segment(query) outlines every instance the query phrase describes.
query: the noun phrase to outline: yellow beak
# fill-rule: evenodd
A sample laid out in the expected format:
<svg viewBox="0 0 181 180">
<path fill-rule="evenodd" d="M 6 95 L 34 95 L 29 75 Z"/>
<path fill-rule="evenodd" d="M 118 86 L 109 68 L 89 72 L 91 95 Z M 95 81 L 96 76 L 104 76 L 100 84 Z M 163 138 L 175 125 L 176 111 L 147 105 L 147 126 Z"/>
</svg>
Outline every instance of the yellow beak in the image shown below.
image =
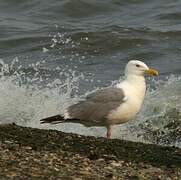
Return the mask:
<svg viewBox="0 0 181 180">
<path fill-rule="evenodd" d="M 156 76 L 159 75 L 159 72 L 153 69 L 147 69 L 149 70 L 145 70 L 146 75 L 147 74 Z"/>
</svg>

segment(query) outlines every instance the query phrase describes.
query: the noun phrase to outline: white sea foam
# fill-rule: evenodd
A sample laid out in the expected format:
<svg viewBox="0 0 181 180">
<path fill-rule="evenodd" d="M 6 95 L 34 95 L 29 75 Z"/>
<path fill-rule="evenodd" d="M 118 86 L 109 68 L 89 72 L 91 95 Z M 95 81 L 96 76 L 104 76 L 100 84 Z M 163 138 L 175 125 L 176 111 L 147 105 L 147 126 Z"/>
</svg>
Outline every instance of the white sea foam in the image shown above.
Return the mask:
<svg viewBox="0 0 181 180">
<path fill-rule="evenodd" d="M 24 77 L 24 73 L 16 71 L 14 71 L 11 75 L 15 62 L 8 66 L 1 59 L 0 94 L 0 123 L 10 123 L 14 122 L 20 125 L 41 128 L 48 128 L 60 130 L 66 132 L 70 132 L 87 135 L 98 136 L 105 136 L 105 128 L 100 127 L 94 128 L 87 128 L 81 125 L 77 124 L 41 125 L 39 121 L 42 118 L 57 114 L 63 113 L 67 106 L 79 100 L 79 99 L 75 94 L 73 99 L 71 96 L 72 92 L 75 88 L 78 88 L 79 80 L 84 76 L 77 76 L 74 74 L 70 77 L 67 73 L 65 79 L 62 84 L 60 80 L 56 79 L 48 83 L 42 87 L 32 82 L 37 82 L 37 76 L 32 78 L 27 78 L 27 81 L 23 81 Z M 136 141 L 155 142 L 155 136 L 153 139 L 153 132 L 158 130 L 164 133 L 164 135 L 169 135 L 170 131 L 174 131 L 174 129 L 164 128 L 169 123 L 169 114 L 174 110 L 180 113 L 181 111 L 181 85 L 180 83 L 181 77 L 170 76 L 167 80 L 154 82 L 157 89 L 147 91 L 145 102 L 142 110 L 135 120 L 133 120 L 128 123 L 114 127 L 113 134 L 113 138 L 118 138 Z M 180 146 L 180 137 L 176 137 L 170 142 L 159 141 L 158 143 Z M 180 122 L 180 116 L 175 116 L 175 121 Z"/>
<path fill-rule="evenodd" d="M 80 91 L 79 82 L 89 80 L 81 74 L 71 70 L 70 68 L 64 70 L 60 67 L 55 68 L 59 75 L 59 78 L 50 78 L 50 80 L 43 78 L 41 73 L 40 68 L 44 62 L 38 62 L 29 66 L 34 72 L 29 76 L 27 72 L 25 72 L 20 64 L 18 66 L 18 58 L 15 58 L 9 65 L 0 60 L 0 123 L 10 123 L 14 122 L 20 125 L 38 128 L 55 129 L 67 132 L 71 132 L 85 135 L 98 136 L 105 136 L 105 128 L 97 127 L 87 128 L 79 124 L 74 124 L 70 123 L 66 124 L 50 125 L 41 125 L 39 121 L 41 119 L 49 116 L 63 113 L 68 106 L 76 102 L 80 99 Z M 165 80 L 161 80 L 153 82 L 155 89 L 148 89 L 142 110 L 135 119 L 125 124 L 114 126 L 113 134 L 113 138 L 117 138 L 152 143 L 157 143 L 165 145 L 173 145 L 181 147 L 181 136 L 179 127 L 175 127 L 174 124 L 180 125 L 181 117 L 181 77 L 170 76 Z M 48 47 L 43 47 L 43 52 L 48 52 L 55 48 L 59 48 L 59 44 L 66 46 L 78 46 L 81 44 L 76 44 L 72 39 L 66 36 L 66 34 L 57 33 L 50 36 L 51 45 Z M 81 60 L 86 57 L 73 53 L 70 60 L 74 58 Z M 86 92 L 81 96 L 85 96 L 92 90 Z M 88 36 L 84 38 L 88 41 Z M 174 113 L 176 117 L 172 117 Z M 114 85 L 116 82 L 112 82 Z"/>
</svg>

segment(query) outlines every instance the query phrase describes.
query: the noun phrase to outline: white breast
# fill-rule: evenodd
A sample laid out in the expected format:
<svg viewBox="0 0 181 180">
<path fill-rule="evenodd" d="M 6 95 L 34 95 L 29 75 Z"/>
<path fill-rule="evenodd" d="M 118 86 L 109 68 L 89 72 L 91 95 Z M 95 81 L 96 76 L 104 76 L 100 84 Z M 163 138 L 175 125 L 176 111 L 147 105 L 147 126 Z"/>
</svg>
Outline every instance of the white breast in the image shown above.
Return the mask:
<svg viewBox="0 0 181 180">
<path fill-rule="evenodd" d="M 139 79 L 141 80 L 136 82 L 138 83 L 128 82 L 130 81 L 125 81 L 122 83 L 117 85 L 117 87 L 122 88 L 125 94 L 126 100 L 126 101 L 121 104 L 117 109 L 110 112 L 107 118 L 108 118 L 108 123 L 111 124 L 118 124 L 126 122 L 131 119 L 135 117 L 135 116 L 139 111 L 143 102 L 145 94 L 146 87 L 145 82 L 143 79 Z"/>
</svg>

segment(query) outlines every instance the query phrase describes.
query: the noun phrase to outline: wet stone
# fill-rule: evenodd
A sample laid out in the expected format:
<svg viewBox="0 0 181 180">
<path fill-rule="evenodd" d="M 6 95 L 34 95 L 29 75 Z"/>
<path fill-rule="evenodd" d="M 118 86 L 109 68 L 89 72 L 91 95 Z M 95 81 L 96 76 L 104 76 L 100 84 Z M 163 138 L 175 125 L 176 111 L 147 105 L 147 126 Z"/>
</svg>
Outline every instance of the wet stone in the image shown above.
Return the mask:
<svg viewBox="0 0 181 180">
<path fill-rule="evenodd" d="M 180 158 L 181 150 L 174 147 L 164 147 L 155 145 L 131 142 L 120 140 L 108 140 L 104 138 L 87 137 L 79 135 L 64 133 L 58 131 L 37 129 L 17 126 L 18 125 L 0 125 L 0 175 L 1 179 L 53 179 L 99 179 L 168 179 L 166 180 L 175 179 L 181 179 L 181 160 Z"/>
</svg>

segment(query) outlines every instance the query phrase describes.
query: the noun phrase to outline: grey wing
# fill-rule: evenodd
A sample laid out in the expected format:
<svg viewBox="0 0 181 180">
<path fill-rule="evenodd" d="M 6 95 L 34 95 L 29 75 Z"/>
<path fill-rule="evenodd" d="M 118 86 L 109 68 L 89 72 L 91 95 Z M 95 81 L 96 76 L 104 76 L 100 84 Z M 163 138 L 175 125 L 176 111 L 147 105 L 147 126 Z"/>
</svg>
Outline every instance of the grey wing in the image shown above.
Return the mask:
<svg viewBox="0 0 181 180">
<path fill-rule="evenodd" d="M 95 92 L 87 96 L 87 97 L 85 100 L 78 103 L 69 107 L 68 110 L 70 117 L 77 119 L 79 119 L 81 123 L 87 126 L 101 125 L 105 125 L 105 121 L 107 116 L 110 111 L 117 108 L 122 103 L 125 96 L 123 90 L 119 88 L 114 87 L 110 87 L 110 88 L 103 89 Z"/>
<path fill-rule="evenodd" d="M 91 100 L 96 102 L 100 102 L 104 103 L 102 102 L 118 101 L 123 101 L 123 100 L 125 96 L 123 90 L 119 88 L 115 87 L 111 87 L 103 89 L 102 89 L 95 92 L 91 94 L 86 97 L 87 100 Z"/>
</svg>

